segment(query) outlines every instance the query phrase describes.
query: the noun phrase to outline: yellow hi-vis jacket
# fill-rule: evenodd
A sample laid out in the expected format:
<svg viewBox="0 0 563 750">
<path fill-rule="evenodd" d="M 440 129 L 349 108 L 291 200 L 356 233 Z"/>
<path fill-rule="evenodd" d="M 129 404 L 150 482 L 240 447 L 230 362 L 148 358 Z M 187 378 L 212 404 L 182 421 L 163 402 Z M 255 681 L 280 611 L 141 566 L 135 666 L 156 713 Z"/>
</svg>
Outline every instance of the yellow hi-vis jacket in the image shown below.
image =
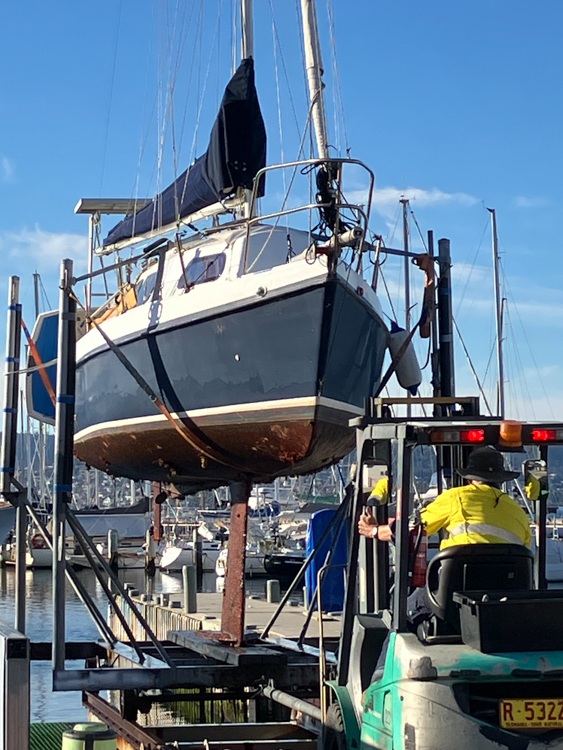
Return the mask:
<svg viewBox="0 0 563 750">
<path fill-rule="evenodd" d="M 484 484 L 478 485 L 471 485 L 446 490 L 421 512 L 421 517 L 429 536 L 444 528 L 449 536 L 441 542 L 441 549 L 457 545 L 485 543 L 510 543 L 531 546 L 531 534 L 529 520 L 523 509 L 509 496 L 498 489 Z"/>
</svg>

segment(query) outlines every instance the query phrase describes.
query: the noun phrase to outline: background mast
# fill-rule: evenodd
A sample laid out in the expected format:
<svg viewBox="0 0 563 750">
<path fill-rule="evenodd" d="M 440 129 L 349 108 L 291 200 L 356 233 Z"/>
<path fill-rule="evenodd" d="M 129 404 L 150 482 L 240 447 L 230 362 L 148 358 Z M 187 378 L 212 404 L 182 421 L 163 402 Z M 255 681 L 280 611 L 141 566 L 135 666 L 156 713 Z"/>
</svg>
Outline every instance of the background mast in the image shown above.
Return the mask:
<svg viewBox="0 0 563 750">
<path fill-rule="evenodd" d="M 504 417 L 505 411 L 504 376 L 503 351 L 503 319 L 502 300 L 500 290 L 500 275 L 498 247 L 498 241 L 496 217 L 496 209 L 487 209 L 491 214 L 492 229 L 493 259 L 495 294 L 496 318 L 497 342 L 498 389 L 497 392 L 497 411 L 499 416 Z"/>
</svg>

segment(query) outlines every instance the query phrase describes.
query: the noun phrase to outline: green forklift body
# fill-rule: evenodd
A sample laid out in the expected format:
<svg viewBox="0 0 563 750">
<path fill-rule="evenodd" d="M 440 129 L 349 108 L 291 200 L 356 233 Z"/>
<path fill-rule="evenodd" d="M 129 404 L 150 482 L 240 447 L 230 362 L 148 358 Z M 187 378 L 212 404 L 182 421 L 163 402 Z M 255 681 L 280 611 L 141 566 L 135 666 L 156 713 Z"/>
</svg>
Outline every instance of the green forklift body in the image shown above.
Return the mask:
<svg viewBox="0 0 563 750">
<path fill-rule="evenodd" d="M 563 750 L 563 611 L 552 607 L 563 607 L 563 595 L 545 589 L 545 497 L 534 507 L 534 520 L 538 528 L 533 590 L 503 591 L 453 592 L 461 610 L 461 633 L 437 633 L 426 639 L 410 631 L 405 600 L 410 590 L 408 517 L 412 509 L 412 450 L 421 444 L 451 449 L 452 462 L 466 460 L 469 449 L 489 444 L 505 451 L 502 420 L 459 415 L 431 419 L 391 419 L 372 405 L 372 412 L 357 421 L 359 473 L 351 521 L 353 529 L 347 578 L 347 589 L 337 678 L 330 686 L 341 713 L 347 747 L 383 750 L 514 750 Z M 392 454 L 383 444 L 398 443 L 394 458 L 397 477 L 390 476 L 397 500 L 396 542 L 392 557 L 386 544 L 357 536 L 357 524 L 366 496 L 362 481 L 362 462 L 380 463 L 380 456 Z M 563 424 L 512 424 L 506 433 L 512 439 L 520 434 L 521 444 L 537 446 L 541 460 L 547 463 L 548 445 L 563 445 Z M 472 606 L 483 632 L 469 634 L 468 613 Z M 383 668 L 369 678 L 382 648 L 387 648 Z M 387 507 L 377 509 L 379 523 L 386 523 Z M 498 617 L 499 632 L 491 638 Z M 478 608 L 490 599 L 494 606 Z M 510 447 L 518 451 L 518 441 Z"/>
</svg>

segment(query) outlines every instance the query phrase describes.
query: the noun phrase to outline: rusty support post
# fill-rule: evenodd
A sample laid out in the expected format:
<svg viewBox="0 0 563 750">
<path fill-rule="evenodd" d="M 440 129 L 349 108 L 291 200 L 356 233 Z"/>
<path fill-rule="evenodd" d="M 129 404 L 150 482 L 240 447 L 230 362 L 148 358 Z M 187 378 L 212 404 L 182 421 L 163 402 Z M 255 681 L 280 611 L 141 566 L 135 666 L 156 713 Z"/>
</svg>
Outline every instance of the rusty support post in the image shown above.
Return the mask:
<svg viewBox="0 0 563 750">
<path fill-rule="evenodd" d="M 252 484 L 248 481 L 234 483 L 230 486 L 231 500 L 231 517 L 229 535 L 227 565 L 223 596 L 221 629 L 223 633 L 230 635 L 236 646 L 240 645 L 244 639 L 245 616 L 245 569 L 247 534 L 248 502 Z"/>
<path fill-rule="evenodd" d="M 162 484 L 156 481 L 151 483 L 151 491 L 153 503 L 153 538 L 155 542 L 160 542 L 163 538 L 163 530 L 161 518 L 162 517 L 161 508 L 161 502 L 155 502 L 156 498 L 160 496 L 162 492 Z"/>
</svg>

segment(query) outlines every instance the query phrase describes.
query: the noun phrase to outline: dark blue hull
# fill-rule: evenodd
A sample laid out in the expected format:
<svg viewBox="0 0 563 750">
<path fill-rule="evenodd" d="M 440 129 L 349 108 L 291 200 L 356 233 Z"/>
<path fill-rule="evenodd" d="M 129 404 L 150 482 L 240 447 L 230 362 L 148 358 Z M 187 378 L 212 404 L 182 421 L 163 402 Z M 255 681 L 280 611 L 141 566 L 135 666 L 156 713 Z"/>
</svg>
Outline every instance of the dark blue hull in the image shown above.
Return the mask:
<svg viewBox="0 0 563 750">
<path fill-rule="evenodd" d="M 109 348 L 78 362 L 75 453 L 87 463 L 115 475 L 172 482 L 191 488 L 216 486 L 240 477 L 241 466 L 259 482 L 281 475 L 312 472 L 341 459 L 353 446 L 353 435 L 346 420 L 363 409 L 365 397 L 373 394 L 379 380 L 387 339 L 385 326 L 363 299 L 334 279 L 324 284 L 167 330 L 153 330 L 119 347 L 173 413 L 190 413 L 190 421 L 206 444 L 230 457 L 227 466 L 203 459 L 163 416 Z"/>
</svg>

